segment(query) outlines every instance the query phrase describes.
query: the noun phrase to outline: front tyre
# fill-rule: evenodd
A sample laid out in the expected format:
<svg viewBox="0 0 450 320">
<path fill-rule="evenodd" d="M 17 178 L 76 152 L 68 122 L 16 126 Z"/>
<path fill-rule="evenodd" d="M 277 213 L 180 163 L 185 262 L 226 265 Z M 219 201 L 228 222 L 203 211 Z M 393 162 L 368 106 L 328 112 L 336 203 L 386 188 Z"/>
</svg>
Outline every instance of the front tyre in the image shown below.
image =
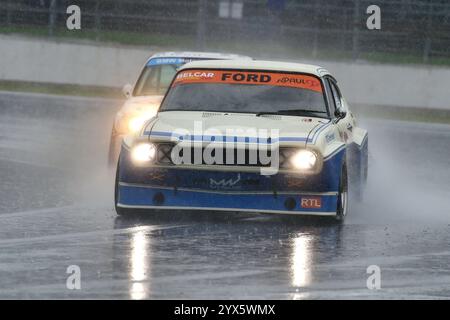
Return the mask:
<svg viewBox="0 0 450 320">
<path fill-rule="evenodd" d="M 337 207 L 335 219 L 339 222 L 343 222 L 347 214 L 348 210 L 348 180 L 347 167 L 345 163 L 344 163 L 341 170 L 341 171 L 338 196 L 337 203 Z"/>
</svg>

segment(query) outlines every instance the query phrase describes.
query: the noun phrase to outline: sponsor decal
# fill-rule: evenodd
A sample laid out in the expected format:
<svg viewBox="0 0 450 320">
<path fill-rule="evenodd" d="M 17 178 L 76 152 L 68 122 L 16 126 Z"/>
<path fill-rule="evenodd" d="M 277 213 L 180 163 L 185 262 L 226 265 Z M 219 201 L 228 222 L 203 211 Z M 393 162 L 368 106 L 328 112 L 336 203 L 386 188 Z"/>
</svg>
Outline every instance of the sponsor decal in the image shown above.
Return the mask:
<svg viewBox="0 0 450 320">
<path fill-rule="evenodd" d="M 200 82 L 204 82 L 204 80 L 214 78 L 215 74 L 214 72 L 207 72 L 197 71 L 195 72 L 183 72 L 178 74 L 176 78 L 175 83 L 180 82 L 196 82 L 196 81 Z"/>
<path fill-rule="evenodd" d="M 213 189 L 220 189 L 218 188 L 225 189 L 231 189 L 233 188 L 240 182 L 241 178 L 241 177 L 239 173 L 236 179 L 229 178 L 231 179 L 222 179 L 217 181 L 217 180 L 210 178 L 210 187 Z"/>
<path fill-rule="evenodd" d="M 272 76 L 268 74 L 257 73 L 241 72 L 223 72 L 221 76 L 221 82 L 248 83 L 268 83 L 272 81 Z"/>
<path fill-rule="evenodd" d="M 301 197 L 301 201 L 300 203 L 302 208 L 309 209 L 320 209 L 322 206 L 322 201 L 321 197 Z"/>
<path fill-rule="evenodd" d="M 333 133 L 329 133 L 331 134 L 327 134 L 325 137 L 326 141 L 328 144 L 335 140 L 335 134 Z"/>
<path fill-rule="evenodd" d="M 181 65 L 186 63 L 190 61 L 188 59 L 180 58 L 155 58 L 148 61 L 147 66 L 162 65 L 172 64 L 175 65 Z"/>
<path fill-rule="evenodd" d="M 229 179 L 224 179 L 218 180 L 218 181 L 212 178 L 196 178 L 192 179 L 192 185 L 198 187 L 203 187 L 208 186 L 208 182 L 209 182 L 209 186 L 215 189 L 218 187 L 227 186 L 231 184 L 235 184 L 239 182 L 244 187 L 256 187 L 261 185 L 260 181 L 261 180 L 257 179 L 250 178 L 243 180 L 241 176 L 237 175 L 239 176 L 235 179 L 237 180 Z M 237 179 L 241 179 L 238 182 Z"/>
<path fill-rule="evenodd" d="M 302 187 L 304 184 L 302 180 L 293 179 L 289 179 L 288 181 L 287 179 L 287 186 L 290 187 Z"/>
<path fill-rule="evenodd" d="M 295 86 L 312 88 L 318 85 L 316 84 L 317 79 L 309 77 L 309 78 L 304 77 L 292 76 L 288 76 L 277 80 L 277 83 L 284 84 L 291 84 Z"/>
<path fill-rule="evenodd" d="M 158 172 L 154 171 L 148 174 L 148 178 L 151 180 L 160 182 L 164 181 L 166 174 L 162 172 Z"/>
<path fill-rule="evenodd" d="M 319 79 L 312 75 L 275 73 L 254 71 L 250 72 L 238 71 L 208 70 L 188 70 L 178 73 L 172 86 L 189 83 L 216 83 L 265 85 L 298 88 L 310 90 L 318 92 L 322 92 L 322 87 Z"/>
</svg>

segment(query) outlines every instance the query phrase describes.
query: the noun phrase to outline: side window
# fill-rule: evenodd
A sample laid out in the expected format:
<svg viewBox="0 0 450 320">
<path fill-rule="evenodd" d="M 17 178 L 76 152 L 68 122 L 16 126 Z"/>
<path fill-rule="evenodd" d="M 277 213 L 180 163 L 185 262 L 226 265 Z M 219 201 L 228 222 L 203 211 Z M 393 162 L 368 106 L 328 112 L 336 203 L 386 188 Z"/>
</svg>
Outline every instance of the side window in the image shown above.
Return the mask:
<svg viewBox="0 0 450 320">
<path fill-rule="evenodd" d="M 333 81 L 330 81 L 330 85 L 332 90 L 333 98 L 335 102 L 336 109 L 340 109 L 342 108 L 341 95 L 339 90 L 336 85 Z"/>
<path fill-rule="evenodd" d="M 161 65 L 146 67 L 138 81 L 135 90 L 134 94 L 138 96 L 149 95 L 163 95 L 167 90 L 173 78 L 176 73 L 176 66 L 168 64 L 169 65 Z"/>
<path fill-rule="evenodd" d="M 147 67 L 140 78 L 136 87 L 135 92 L 136 95 L 153 95 L 158 94 L 157 90 L 157 86 L 159 81 L 160 70 L 160 66 L 153 66 L 151 67 Z"/>
<path fill-rule="evenodd" d="M 332 117 L 334 116 L 336 108 L 336 103 L 333 94 L 332 90 L 331 83 L 330 79 L 326 78 L 325 79 L 325 87 L 328 96 L 330 100 L 329 109 L 330 107 L 330 113 Z"/>
</svg>

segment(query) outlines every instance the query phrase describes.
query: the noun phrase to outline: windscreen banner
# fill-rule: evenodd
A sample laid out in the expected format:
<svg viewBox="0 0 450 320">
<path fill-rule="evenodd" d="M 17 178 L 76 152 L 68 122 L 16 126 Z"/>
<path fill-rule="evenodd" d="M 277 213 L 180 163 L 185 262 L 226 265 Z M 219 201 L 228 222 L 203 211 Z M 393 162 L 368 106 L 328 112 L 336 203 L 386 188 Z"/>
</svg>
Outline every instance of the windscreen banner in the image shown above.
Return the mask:
<svg viewBox="0 0 450 320">
<path fill-rule="evenodd" d="M 197 70 L 187 70 L 179 72 L 172 84 L 172 87 L 182 84 L 197 83 L 215 83 L 234 84 L 257 85 L 279 86 L 305 89 L 317 92 L 321 92 L 323 91 L 321 83 L 317 77 L 310 75 L 300 74 L 253 71 L 219 70 L 210 70 L 201 69 Z"/>
</svg>

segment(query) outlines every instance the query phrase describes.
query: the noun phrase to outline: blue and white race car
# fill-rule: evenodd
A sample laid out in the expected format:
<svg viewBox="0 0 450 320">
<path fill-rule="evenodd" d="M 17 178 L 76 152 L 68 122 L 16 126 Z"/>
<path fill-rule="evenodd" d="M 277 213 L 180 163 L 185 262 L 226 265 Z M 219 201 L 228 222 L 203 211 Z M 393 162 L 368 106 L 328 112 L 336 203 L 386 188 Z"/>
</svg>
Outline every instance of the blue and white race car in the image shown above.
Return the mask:
<svg viewBox="0 0 450 320">
<path fill-rule="evenodd" d="M 127 99 L 122 107 L 116 114 L 112 130 L 108 160 L 110 166 L 116 166 L 122 140 L 125 135 L 138 131 L 145 122 L 155 115 L 164 95 L 179 67 L 186 63 L 193 61 L 210 60 L 245 59 L 251 60 L 250 57 L 233 54 L 229 54 L 205 52 L 162 52 L 151 56 L 145 63 L 139 76 L 134 86 L 128 84 L 124 86 L 123 92 Z"/>
<path fill-rule="evenodd" d="M 196 210 L 242 211 L 287 214 L 332 216 L 341 222 L 347 213 L 349 189 L 361 196 L 367 178 L 368 160 L 368 132 L 359 127 L 333 76 L 326 69 L 316 66 L 282 62 L 229 60 L 192 62 L 181 67 L 172 81 L 156 116 L 146 122 L 138 132 L 124 139 L 117 168 L 115 187 L 115 206 L 118 214 L 140 211 L 187 209 Z"/>
</svg>

